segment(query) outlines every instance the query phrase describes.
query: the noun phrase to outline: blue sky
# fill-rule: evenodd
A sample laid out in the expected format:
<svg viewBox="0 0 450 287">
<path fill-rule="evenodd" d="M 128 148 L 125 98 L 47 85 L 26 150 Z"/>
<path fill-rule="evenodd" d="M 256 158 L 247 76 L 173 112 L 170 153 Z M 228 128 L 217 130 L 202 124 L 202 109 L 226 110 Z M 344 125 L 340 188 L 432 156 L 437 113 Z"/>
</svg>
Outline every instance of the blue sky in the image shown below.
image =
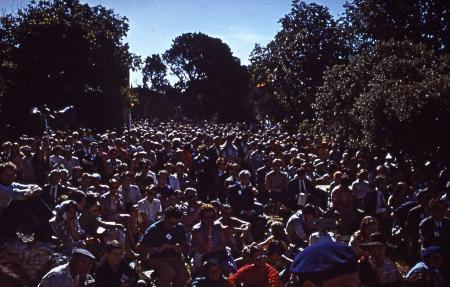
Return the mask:
<svg viewBox="0 0 450 287">
<path fill-rule="evenodd" d="M 128 18 L 130 29 L 126 40 L 129 44 L 132 52 L 144 58 L 154 53 L 162 53 L 169 48 L 175 37 L 187 32 L 201 32 L 220 39 L 229 45 L 235 56 L 240 58 L 243 64 L 248 64 L 248 57 L 256 42 L 265 45 L 271 40 L 280 28 L 278 20 L 290 11 L 291 0 L 80 0 L 80 2 L 95 5 L 99 4 L 112 9 L 118 14 Z M 30 1 L 28 0 L 0 0 L 0 14 L 14 12 L 20 7 L 25 7 Z M 331 14 L 336 16 L 343 13 L 344 0 L 318 0 L 304 2 L 314 2 L 328 7 Z M 141 83 L 141 73 L 131 73 L 130 83 L 135 86 Z"/>
</svg>

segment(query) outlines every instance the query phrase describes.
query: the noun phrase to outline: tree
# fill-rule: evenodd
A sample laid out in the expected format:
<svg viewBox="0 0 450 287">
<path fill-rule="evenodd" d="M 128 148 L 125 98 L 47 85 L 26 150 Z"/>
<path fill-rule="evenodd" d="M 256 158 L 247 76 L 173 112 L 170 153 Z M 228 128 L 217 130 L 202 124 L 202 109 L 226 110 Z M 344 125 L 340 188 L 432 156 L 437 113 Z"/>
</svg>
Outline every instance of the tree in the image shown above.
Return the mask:
<svg viewBox="0 0 450 287">
<path fill-rule="evenodd" d="M 27 115 L 32 106 L 47 105 L 54 110 L 69 105 L 75 106 L 80 124 L 87 124 L 94 127 L 101 126 L 114 126 L 121 122 L 122 108 L 127 100 L 126 88 L 128 85 L 129 69 L 139 66 L 139 58 L 129 52 L 129 46 L 122 41 L 128 30 L 127 19 L 119 17 L 113 11 L 101 6 L 92 7 L 77 0 L 32 1 L 25 9 L 18 10 L 17 14 L 3 16 L 1 20 L 0 33 L 8 36 L 1 41 L 7 41 L 13 48 L 7 53 L 15 67 L 14 73 L 7 78 L 11 83 L 1 101 L 1 123 L 10 123 L 21 128 L 26 125 Z"/>
<path fill-rule="evenodd" d="M 248 99 L 250 80 L 246 67 L 241 65 L 239 59 L 233 56 L 229 47 L 219 39 L 200 33 L 186 33 L 174 39 L 171 48 L 164 53 L 163 58 L 178 80 L 174 87 L 179 88 L 185 99 L 183 104 L 185 112 L 191 116 L 209 119 L 216 117 L 221 121 L 237 121 L 251 118 Z"/>
<path fill-rule="evenodd" d="M 350 50 L 346 45 L 346 41 L 342 28 L 330 15 L 327 8 L 313 3 L 309 4 L 298 0 L 294 0 L 290 13 L 280 20 L 282 29 L 266 47 L 256 46 L 252 53 L 250 70 L 253 80 L 262 93 L 268 95 L 262 98 L 270 98 L 274 96 L 285 111 L 285 116 L 290 117 L 296 122 L 312 118 L 312 113 L 311 105 L 314 100 L 317 88 L 322 84 L 322 78 L 324 71 L 336 64 L 345 62 L 349 56 Z"/>
<path fill-rule="evenodd" d="M 331 135 L 338 140 L 343 140 L 357 147 L 366 147 L 391 151 L 404 151 L 420 159 L 427 154 L 439 153 L 449 155 L 450 141 L 448 134 L 450 123 L 450 55 L 439 55 L 422 45 L 416 45 L 408 41 L 399 42 L 393 41 L 376 43 L 374 47 L 365 49 L 348 64 L 338 65 L 329 70 L 324 77 L 324 83 L 318 93 L 314 107 L 317 115 L 316 122 L 317 132 Z"/>
<path fill-rule="evenodd" d="M 409 39 L 415 43 L 423 43 L 429 48 L 439 53 L 448 53 L 450 48 L 450 11 L 448 1 L 444 0 L 356 0 L 346 4 L 346 20 L 349 26 L 353 28 L 355 36 L 363 39 L 369 43 L 376 41 L 384 41 L 392 39 L 401 40 Z"/>
<path fill-rule="evenodd" d="M 142 70 L 143 78 L 143 85 L 148 87 L 154 92 L 159 94 L 163 94 L 167 89 L 171 85 L 167 79 L 167 68 L 159 54 L 154 54 L 146 58 L 144 62 L 144 66 Z M 150 83 L 150 88 L 147 84 Z"/>
</svg>

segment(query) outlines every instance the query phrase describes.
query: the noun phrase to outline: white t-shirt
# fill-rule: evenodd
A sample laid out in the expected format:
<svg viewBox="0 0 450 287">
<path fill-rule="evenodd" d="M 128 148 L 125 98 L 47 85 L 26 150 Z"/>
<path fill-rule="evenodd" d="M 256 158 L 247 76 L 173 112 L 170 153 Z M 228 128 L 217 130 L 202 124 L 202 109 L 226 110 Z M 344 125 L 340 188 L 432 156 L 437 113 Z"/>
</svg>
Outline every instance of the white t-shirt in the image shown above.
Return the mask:
<svg viewBox="0 0 450 287">
<path fill-rule="evenodd" d="M 154 221 L 157 213 L 162 212 L 162 209 L 160 201 L 155 198 L 151 203 L 146 197 L 138 202 L 138 206 L 139 214 L 146 217 L 144 218 L 148 221 Z"/>
</svg>

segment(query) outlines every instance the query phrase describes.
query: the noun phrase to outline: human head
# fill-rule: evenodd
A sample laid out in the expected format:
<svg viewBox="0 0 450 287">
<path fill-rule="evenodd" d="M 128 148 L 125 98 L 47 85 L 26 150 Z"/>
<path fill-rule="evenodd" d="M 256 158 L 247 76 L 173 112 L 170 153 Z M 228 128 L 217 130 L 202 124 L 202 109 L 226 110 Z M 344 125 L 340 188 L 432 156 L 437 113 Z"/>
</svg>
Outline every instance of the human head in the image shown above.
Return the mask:
<svg viewBox="0 0 450 287">
<path fill-rule="evenodd" d="M 360 227 L 360 231 L 363 237 L 367 238 L 371 235 L 370 234 L 380 231 L 378 229 L 378 222 L 376 218 L 372 216 L 366 216 L 361 220 Z"/>
<path fill-rule="evenodd" d="M 72 256 L 69 264 L 71 272 L 74 274 L 79 275 L 83 275 L 88 274 L 92 266 L 92 262 L 95 260 L 95 256 L 87 250 L 85 249 L 77 248 L 73 250 Z"/>
<path fill-rule="evenodd" d="M 429 202 L 429 211 L 432 218 L 437 221 L 441 221 L 445 216 L 447 207 L 446 203 L 442 200 L 437 198 L 432 198 Z"/>
<path fill-rule="evenodd" d="M 156 197 L 156 185 L 152 184 L 148 185 L 150 186 L 147 186 L 146 190 L 146 194 L 147 198 L 148 198 L 152 199 Z"/>
<path fill-rule="evenodd" d="M 215 218 L 216 220 L 216 211 L 214 207 L 210 204 L 203 204 L 200 209 L 199 214 L 202 224 L 204 224 L 208 226 L 212 226 L 214 223 Z"/>
<path fill-rule="evenodd" d="M 60 171 L 58 169 L 54 169 L 50 171 L 47 178 L 48 178 L 48 181 L 51 185 L 55 185 L 59 183 L 60 179 Z"/>
<path fill-rule="evenodd" d="M 167 227 L 171 228 L 176 226 L 180 221 L 183 215 L 183 213 L 181 210 L 174 206 L 170 206 L 168 207 L 167 207 L 164 213 L 164 220 L 166 224 Z"/>
<path fill-rule="evenodd" d="M 283 164 L 282 160 L 278 158 L 274 159 L 272 162 L 272 166 L 275 172 L 276 171 L 280 171 L 281 168 Z"/>
<path fill-rule="evenodd" d="M 16 178 L 16 165 L 11 162 L 5 162 L 0 164 L 0 183 L 1 183 L 6 186 L 7 186 L 11 185 Z"/>
<path fill-rule="evenodd" d="M 255 244 L 249 247 L 249 253 L 255 267 L 258 267 L 260 268 L 266 265 L 267 257 L 263 250 L 257 245 Z"/>
<path fill-rule="evenodd" d="M 308 287 L 358 287 L 361 285 L 357 271 L 357 257 L 352 248 L 343 244 L 329 241 L 323 241 L 310 246 L 306 248 L 296 256 L 291 266 L 291 270 L 294 274 L 298 274 L 301 280 L 299 286 Z"/>
<path fill-rule="evenodd" d="M 124 249 L 122 245 L 116 240 L 115 240 L 108 242 L 105 246 L 105 256 L 108 262 L 111 266 L 118 266 L 123 258 L 124 253 Z"/>
<path fill-rule="evenodd" d="M 239 172 L 239 178 L 241 185 L 247 186 L 250 182 L 250 178 L 251 174 L 250 171 L 246 170 L 243 170 Z"/>
<path fill-rule="evenodd" d="M 195 188 L 189 187 L 187 188 L 186 188 L 183 195 L 185 200 L 188 202 L 195 202 L 197 199 L 197 192 Z"/>
<path fill-rule="evenodd" d="M 111 194 L 117 194 L 118 190 L 118 189 L 120 185 L 117 179 L 110 179 L 109 182 L 109 190 Z"/>
</svg>

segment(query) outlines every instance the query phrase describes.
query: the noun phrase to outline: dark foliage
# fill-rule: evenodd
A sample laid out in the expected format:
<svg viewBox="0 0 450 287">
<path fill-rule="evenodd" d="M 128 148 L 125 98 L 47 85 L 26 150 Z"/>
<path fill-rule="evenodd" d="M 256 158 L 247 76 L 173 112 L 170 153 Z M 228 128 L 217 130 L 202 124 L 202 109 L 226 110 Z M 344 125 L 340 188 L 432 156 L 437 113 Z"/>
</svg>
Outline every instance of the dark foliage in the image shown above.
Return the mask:
<svg viewBox="0 0 450 287">
<path fill-rule="evenodd" d="M 22 128 L 28 125 L 28 115 L 31 107 L 45 105 L 52 109 L 59 109 L 69 105 L 74 105 L 77 112 L 78 123 L 96 127 L 117 126 L 121 121 L 123 105 L 127 103 L 128 69 L 138 67 L 139 59 L 129 52 L 128 45 L 122 42 L 128 30 L 127 19 L 119 17 L 113 11 L 101 6 L 92 7 L 77 0 L 33 2 L 15 15 L 7 15 L 1 18 L 0 34 L 7 36 L 0 39 L 2 68 L 7 63 L 13 71 L 6 76 L 7 88 L 2 94 L 1 105 L 1 121 L 3 125 L 8 124 Z"/>
</svg>

